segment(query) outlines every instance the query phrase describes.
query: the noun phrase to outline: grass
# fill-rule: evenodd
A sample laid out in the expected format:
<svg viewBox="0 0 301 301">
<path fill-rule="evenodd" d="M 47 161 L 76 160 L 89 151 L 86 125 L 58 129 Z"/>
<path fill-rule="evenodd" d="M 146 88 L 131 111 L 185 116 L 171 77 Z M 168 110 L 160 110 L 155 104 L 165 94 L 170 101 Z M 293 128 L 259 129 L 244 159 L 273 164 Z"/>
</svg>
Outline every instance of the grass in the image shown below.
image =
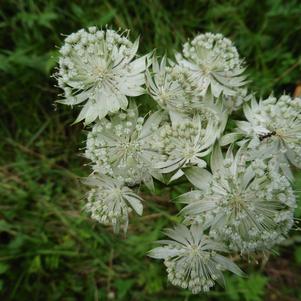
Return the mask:
<svg viewBox="0 0 301 301">
<path fill-rule="evenodd" d="M 256 90 L 258 96 L 266 96 L 273 90 L 277 94 L 284 92 L 293 93 L 300 80 L 301 46 L 299 39 L 301 24 L 301 5 L 299 1 L 269 0 L 259 2 L 255 0 L 203 1 L 150 0 L 142 1 L 115 1 L 3 0 L 0 9 L 0 68 L 1 72 L 0 111 L 0 191 L 1 195 L 0 212 L 0 300 L 138 300 L 143 301 L 243 300 L 250 301 L 271 300 L 296 301 L 301 298 L 300 282 L 301 254 L 300 243 L 301 237 L 298 231 L 293 231 L 287 245 L 279 249 L 280 256 L 272 256 L 266 265 L 262 259 L 259 264 L 244 264 L 250 277 L 240 279 L 227 276 L 228 290 L 218 289 L 207 295 L 192 296 L 187 292 L 170 286 L 166 281 L 166 275 L 161 264 L 146 257 L 146 252 L 153 246 L 152 242 L 161 237 L 161 230 L 175 221 L 176 205 L 168 199 L 182 192 L 183 187 L 158 188 L 157 196 L 146 196 L 145 213 L 142 218 L 133 218 L 127 237 L 114 235 L 110 230 L 94 223 L 82 212 L 84 191 L 77 178 L 88 174 L 89 170 L 80 154 L 84 135 L 81 125 L 71 126 L 77 112 L 53 104 L 59 92 L 51 75 L 54 71 L 57 59 L 57 49 L 61 45 L 64 35 L 90 25 L 130 28 L 133 39 L 140 35 L 141 43 L 140 53 L 144 53 L 155 47 L 159 54 L 173 54 L 173 49 L 179 49 L 182 42 L 196 33 L 207 31 L 220 32 L 233 39 L 248 63 L 248 71 L 252 89 Z M 141 97 L 145 109 L 151 106 L 149 99 Z M 296 190 L 301 188 L 301 176 L 297 175 Z M 300 208 L 296 215 L 301 216 Z"/>
</svg>

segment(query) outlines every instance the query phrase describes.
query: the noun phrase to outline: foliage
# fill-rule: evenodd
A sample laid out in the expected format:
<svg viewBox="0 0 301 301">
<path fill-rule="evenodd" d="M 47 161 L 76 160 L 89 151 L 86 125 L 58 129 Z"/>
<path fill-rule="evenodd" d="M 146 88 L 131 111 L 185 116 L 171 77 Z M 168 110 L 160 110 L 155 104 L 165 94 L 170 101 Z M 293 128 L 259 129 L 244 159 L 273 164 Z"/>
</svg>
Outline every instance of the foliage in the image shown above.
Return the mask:
<svg viewBox="0 0 301 301">
<path fill-rule="evenodd" d="M 1 82 L 0 105 L 1 160 L 0 173 L 1 180 L 0 231 L 0 295 L 3 300 L 146 300 L 260 300 L 264 299 L 296 300 L 301 296 L 300 287 L 292 279 L 300 280 L 300 263 L 300 248 L 296 246 L 300 239 L 299 231 L 292 231 L 289 252 L 278 259 L 271 257 L 269 265 L 263 265 L 262 274 L 253 273 L 246 279 L 228 278 L 228 285 L 233 293 L 218 291 L 206 295 L 194 296 L 169 286 L 166 282 L 164 272 L 160 265 L 145 256 L 153 241 L 161 236 L 160 231 L 176 219 L 168 195 L 174 198 L 185 191 L 179 184 L 169 189 L 159 189 L 154 197 L 146 196 L 154 202 L 148 201 L 144 217 L 137 217 L 132 220 L 126 240 L 121 233 L 118 239 L 106 229 L 93 223 L 81 210 L 83 206 L 83 190 L 76 177 L 88 174 L 80 167 L 84 162 L 76 142 L 82 140 L 80 125 L 70 126 L 76 115 L 70 116 L 69 110 L 61 107 L 57 110 L 52 104 L 59 90 L 53 87 L 55 82 L 51 77 L 58 58 L 54 45 L 61 46 L 61 34 L 67 34 L 90 25 L 102 26 L 109 23 L 116 27 L 130 28 L 132 41 L 142 32 L 140 53 L 146 53 L 148 49 L 156 48 L 159 54 L 179 47 L 186 37 L 192 37 L 194 33 L 207 31 L 220 32 L 233 40 L 249 65 L 251 85 L 264 96 L 273 88 L 277 94 L 285 90 L 291 93 L 300 79 L 301 45 L 299 41 L 301 4 L 296 0 L 268 0 L 259 2 L 254 0 L 204 1 L 149 0 L 145 1 L 116 1 L 6 0 L 1 3 L 0 39 L 1 43 L 0 58 Z M 296 190 L 300 189 L 300 175 L 298 175 Z M 278 274 L 273 270 L 273 265 L 277 266 Z M 277 263 L 285 259 L 286 264 Z"/>
</svg>

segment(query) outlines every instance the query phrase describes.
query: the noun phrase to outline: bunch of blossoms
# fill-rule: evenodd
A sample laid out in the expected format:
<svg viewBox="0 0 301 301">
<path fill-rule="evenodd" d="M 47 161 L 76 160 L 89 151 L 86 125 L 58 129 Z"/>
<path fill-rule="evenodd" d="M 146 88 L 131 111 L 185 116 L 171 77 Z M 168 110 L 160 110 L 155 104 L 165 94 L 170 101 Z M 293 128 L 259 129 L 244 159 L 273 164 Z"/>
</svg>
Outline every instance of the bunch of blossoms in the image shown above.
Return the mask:
<svg viewBox="0 0 301 301">
<path fill-rule="evenodd" d="M 301 122 L 301 100 L 284 95 L 277 99 L 272 96 L 264 100 L 256 101 L 254 94 L 248 93 L 245 65 L 232 42 L 220 34 L 207 33 L 198 35 L 192 40 L 185 43 L 181 52 L 177 53 L 174 61 L 165 57 L 160 59 L 154 53 L 137 56 L 139 41 L 130 42 L 128 30 L 123 32 L 93 27 L 86 30 L 82 29 L 68 36 L 60 50 L 59 68 L 56 76 L 63 93 L 60 103 L 82 108 L 75 122 L 84 122 L 88 130 L 84 155 L 90 163 L 91 174 L 83 180 L 88 188 L 85 208 L 94 220 L 104 225 L 111 225 L 116 233 L 122 229 L 126 232 L 132 212 L 142 216 L 144 202 L 139 193 L 141 185 L 145 185 L 152 193 L 158 180 L 167 185 L 172 182 L 188 181 L 192 188 L 177 199 L 184 204 L 180 214 L 182 222 L 164 232 L 169 239 L 158 241 L 160 245 L 149 252 L 150 257 L 164 260 L 169 280 L 172 284 L 196 293 L 209 291 L 216 283 L 224 284 L 224 272 L 228 271 L 243 276 L 242 270 L 231 260 L 231 255 L 249 256 L 255 253 L 266 253 L 285 239 L 294 223 L 295 197 L 291 185 L 293 179 L 290 164 L 300 168 Z M 156 110 L 142 115 L 133 97 L 148 94 L 147 101 L 152 101 Z M 243 108 L 245 121 L 235 121 L 238 127 L 227 133 L 227 121 L 232 118 L 232 112 Z"/>
<path fill-rule="evenodd" d="M 270 159 L 270 168 L 275 170 L 276 172 L 280 169 L 286 176 L 292 180 L 293 176 L 290 170 L 290 164 L 301 169 L 301 98 L 296 98 L 292 99 L 289 95 L 283 95 L 278 99 L 272 96 L 258 102 L 253 97 L 251 102 L 244 105 L 243 110 L 247 121 L 236 121 L 237 127 L 233 133 L 226 134 L 221 141 L 224 145 L 238 140 L 238 143 L 247 143 L 250 154 L 252 158 L 258 157 Z"/>
</svg>

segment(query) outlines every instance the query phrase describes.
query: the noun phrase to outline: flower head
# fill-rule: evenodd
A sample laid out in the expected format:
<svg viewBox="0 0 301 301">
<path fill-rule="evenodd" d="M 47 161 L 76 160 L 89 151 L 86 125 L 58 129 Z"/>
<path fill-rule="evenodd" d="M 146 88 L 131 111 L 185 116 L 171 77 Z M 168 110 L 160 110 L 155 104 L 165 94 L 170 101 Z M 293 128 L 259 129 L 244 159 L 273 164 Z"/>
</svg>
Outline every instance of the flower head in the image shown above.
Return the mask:
<svg viewBox="0 0 301 301">
<path fill-rule="evenodd" d="M 161 157 L 153 142 L 152 137 L 157 129 L 163 117 L 162 113 L 158 111 L 154 113 L 146 120 L 142 117 L 138 117 L 138 112 L 136 104 L 132 103 L 127 111 L 118 113 L 109 119 L 106 118 L 96 123 L 88 134 L 86 146 L 85 156 L 92 161 L 94 171 L 96 171 L 116 178 L 130 186 L 139 184 L 143 181 L 147 186 L 152 187 L 152 176 L 159 177 L 158 173 L 152 167 L 154 162 L 158 161 Z"/>
<path fill-rule="evenodd" d="M 168 123 L 163 124 L 158 131 L 160 144 L 159 146 L 160 152 L 165 155 L 165 160 L 156 164 L 155 167 L 159 169 L 163 173 L 168 173 L 176 171 L 178 169 L 190 166 L 196 165 L 200 167 L 205 167 L 206 163 L 203 158 L 211 152 L 213 145 L 220 134 L 219 130 L 221 125 L 216 119 L 197 114 L 191 118 L 185 116 L 176 122 Z"/>
<path fill-rule="evenodd" d="M 83 107 L 76 121 L 85 120 L 86 125 L 92 122 L 97 118 L 101 119 L 109 113 L 115 113 L 121 108 L 126 110 L 128 103 L 127 96 L 137 96 L 144 93 L 144 89 L 141 86 L 145 83 L 144 74 L 146 66 L 146 56 L 135 59 L 139 44 L 138 39 L 133 43 L 128 40 L 127 35 L 123 33 L 119 33 L 109 29 L 103 30 L 99 30 L 95 27 L 90 27 L 87 31 L 83 29 L 66 37 L 65 42 L 60 51 L 61 56 L 59 62 L 58 83 L 60 87 L 64 90 L 64 99 L 59 102 L 69 105 L 77 105 L 86 102 Z"/>
<path fill-rule="evenodd" d="M 168 66 L 164 56 L 160 63 L 154 55 L 152 66 L 152 71 L 148 70 L 146 73 L 147 78 L 146 83 L 150 96 L 159 104 L 159 106 L 168 111 L 174 111 L 184 113 L 188 113 L 194 110 L 194 103 L 197 103 L 201 101 L 200 96 L 204 90 L 199 90 L 198 86 L 194 84 L 191 78 L 191 74 L 186 69 L 174 64 L 172 66 Z"/>
<path fill-rule="evenodd" d="M 212 174 L 207 171 L 202 170 L 198 177 L 196 173 L 190 179 L 199 189 L 184 194 L 180 197 L 187 205 L 182 212 L 186 217 L 187 221 L 191 220 L 204 223 L 210 227 L 210 235 L 226 243 L 231 250 L 246 252 L 269 250 L 273 245 L 280 243 L 293 225 L 293 213 L 296 205 L 293 191 L 286 177 L 276 174 L 268 174 L 265 161 L 258 159 L 249 165 L 241 148 L 235 156 L 230 149 L 224 159 L 219 149 L 215 149 L 211 159 Z"/>
<path fill-rule="evenodd" d="M 90 213 L 92 218 L 105 225 L 112 225 L 115 232 L 119 231 L 120 227 L 123 227 L 126 233 L 129 219 L 128 216 L 132 209 L 139 215 L 142 215 L 143 210 L 142 199 L 129 188 L 119 181 L 110 177 L 103 175 L 94 176 L 94 175 L 85 179 L 83 182 L 87 185 L 92 187 L 87 196 L 88 201 L 85 207 L 86 211 Z"/>
<path fill-rule="evenodd" d="M 170 239 L 159 241 L 163 246 L 154 249 L 150 251 L 149 256 L 158 259 L 164 259 L 164 263 L 167 268 L 168 276 L 169 281 L 174 285 L 190 289 L 193 293 L 197 293 L 201 291 L 207 292 L 213 287 L 216 281 L 222 284 L 224 280 L 223 275 L 223 271 L 228 270 L 238 275 L 243 275 L 242 271 L 229 259 L 219 254 L 219 252 L 227 252 L 226 247 L 221 243 L 216 242 L 203 233 L 202 226 L 195 224 L 188 229 L 185 225 L 179 225 L 173 229 L 167 229 L 165 233 Z"/>
<path fill-rule="evenodd" d="M 253 157 L 265 157 L 274 158 L 273 161 L 277 167 L 281 163 L 280 167 L 286 167 L 285 161 L 289 161 L 294 165 L 301 168 L 301 98 L 291 99 L 288 95 L 283 95 L 278 99 L 272 96 L 258 102 L 253 98 L 251 103 L 244 106 L 244 111 L 247 121 L 237 121 L 236 138 L 240 137 L 247 141 L 248 148 L 253 151 Z M 290 175 L 286 172 L 288 176 Z"/>
<path fill-rule="evenodd" d="M 242 74 L 244 70 L 241 59 L 239 57 L 238 51 L 231 41 L 220 34 L 205 33 L 198 35 L 191 41 L 184 44 L 182 54 L 177 54 L 176 57 L 177 63 L 189 70 L 195 83 L 206 92 L 209 88 L 214 97 L 218 97 L 222 94 L 227 95 L 235 95 L 238 89 L 246 83 L 245 78 Z"/>
</svg>

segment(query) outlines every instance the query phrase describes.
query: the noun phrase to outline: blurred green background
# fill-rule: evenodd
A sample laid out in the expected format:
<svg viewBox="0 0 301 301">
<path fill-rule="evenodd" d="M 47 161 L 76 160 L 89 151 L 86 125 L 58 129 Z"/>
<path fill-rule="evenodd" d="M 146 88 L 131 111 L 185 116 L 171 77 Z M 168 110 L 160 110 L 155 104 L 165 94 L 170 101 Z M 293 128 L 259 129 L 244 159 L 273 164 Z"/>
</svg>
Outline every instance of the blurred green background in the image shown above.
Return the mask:
<svg viewBox="0 0 301 301">
<path fill-rule="evenodd" d="M 197 1 L 159 0 L 96 1 L 30 0 L 1 0 L 0 5 L 0 115 L 0 194 L 0 300 L 75 300 L 184 301 L 203 300 L 256 301 L 265 300 L 296 301 L 301 299 L 301 260 L 300 231 L 293 230 L 287 244 L 278 249 L 279 256 L 271 256 L 267 262 L 260 258 L 257 262 L 240 263 L 250 276 L 242 279 L 227 275 L 227 289 L 217 288 L 209 294 L 193 296 L 189 292 L 175 288 L 168 284 L 163 266 L 160 262 L 149 259 L 145 254 L 153 246 L 152 242 L 161 237 L 161 230 L 175 221 L 176 205 L 169 199 L 184 191 L 185 187 L 158 188 L 156 196 L 145 195 L 146 202 L 144 217 L 132 217 L 127 237 L 113 234 L 111 230 L 98 225 L 88 218 L 83 211 L 83 189 L 78 181 L 78 176 L 87 176 L 90 170 L 82 165 L 87 162 L 80 156 L 85 135 L 81 125 L 70 126 L 78 111 L 62 106 L 56 107 L 54 103 L 59 92 L 51 75 L 55 70 L 58 49 L 65 35 L 87 26 L 108 24 L 115 28 L 130 28 L 132 40 L 140 35 L 141 40 L 140 53 L 145 53 L 156 47 L 158 54 L 173 54 L 174 49 L 179 49 L 182 42 L 199 32 L 211 31 L 223 33 L 235 42 L 242 56 L 246 58 L 251 86 L 257 92 L 257 96 L 267 96 L 273 91 L 278 95 L 283 92 L 299 94 L 301 77 L 300 71 L 301 55 L 301 2 L 292 0 Z M 300 196 L 301 178 L 297 173 L 295 187 Z M 145 106 L 151 106 L 151 100 L 146 96 L 139 99 Z M 301 216 L 300 207 L 296 215 Z"/>
</svg>

